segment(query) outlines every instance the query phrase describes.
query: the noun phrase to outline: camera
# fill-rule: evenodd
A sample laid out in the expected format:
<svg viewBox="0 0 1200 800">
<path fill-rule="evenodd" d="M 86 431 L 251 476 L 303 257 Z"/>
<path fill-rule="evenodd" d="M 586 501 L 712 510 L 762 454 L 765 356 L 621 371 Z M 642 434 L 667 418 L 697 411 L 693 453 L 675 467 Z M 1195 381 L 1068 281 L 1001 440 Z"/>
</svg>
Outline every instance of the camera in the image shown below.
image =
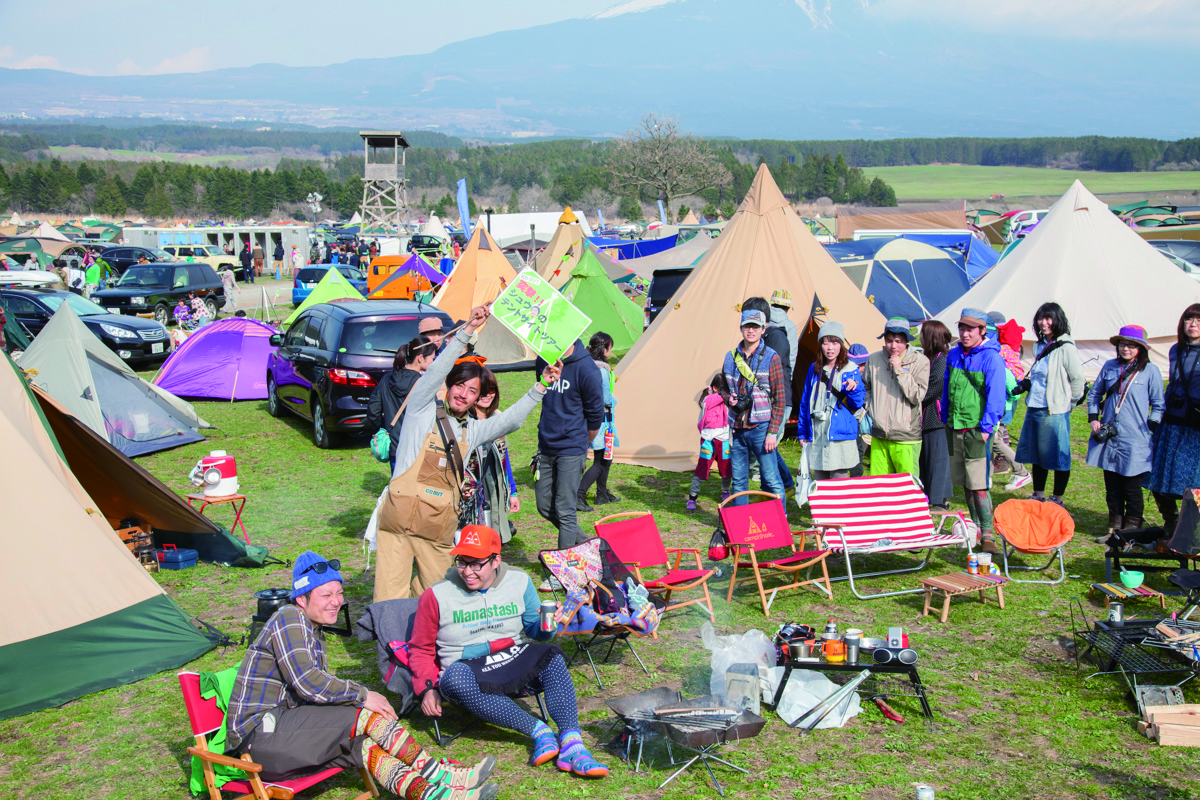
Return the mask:
<svg viewBox="0 0 1200 800">
<path fill-rule="evenodd" d="M 1185 397 L 1173 391 L 1167 398 L 1168 405 L 1174 408 L 1179 408 L 1185 406 Z"/>
<path fill-rule="evenodd" d="M 736 402 L 732 406 L 732 412 L 736 417 L 740 417 L 750 411 L 753 405 L 753 397 L 749 392 L 744 395 L 740 396 Z"/>
<path fill-rule="evenodd" d="M 1030 391 L 1031 387 L 1031 381 L 1029 378 L 1025 378 L 1018 382 L 1012 394 L 1017 395 L 1023 394 Z"/>
<path fill-rule="evenodd" d="M 1111 423 L 1102 424 L 1100 429 L 1091 435 L 1098 443 L 1104 443 L 1117 437 L 1118 432 L 1116 426 Z"/>
</svg>

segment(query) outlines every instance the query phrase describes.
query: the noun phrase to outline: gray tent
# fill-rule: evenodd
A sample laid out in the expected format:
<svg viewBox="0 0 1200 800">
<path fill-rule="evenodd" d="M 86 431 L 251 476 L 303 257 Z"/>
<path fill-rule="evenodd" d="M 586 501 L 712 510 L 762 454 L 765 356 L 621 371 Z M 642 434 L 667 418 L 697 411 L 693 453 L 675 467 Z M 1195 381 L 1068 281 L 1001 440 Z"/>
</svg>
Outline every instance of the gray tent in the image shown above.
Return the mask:
<svg viewBox="0 0 1200 800">
<path fill-rule="evenodd" d="M 536 354 L 507 328 L 496 320 L 489 320 L 478 333 L 473 351 L 487 360 L 485 366 L 495 372 L 532 370 L 535 365 Z"/>
<path fill-rule="evenodd" d="M 160 450 L 204 440 L 198 429 L 211 426 L 199 418 L 191 405 L 139 377 L 89 330 L 65 302 L 20 358 L 20 367 L 30 375 L 32 382 L 64 406 L 67 410 L 130 458 Z"/>
</svg>

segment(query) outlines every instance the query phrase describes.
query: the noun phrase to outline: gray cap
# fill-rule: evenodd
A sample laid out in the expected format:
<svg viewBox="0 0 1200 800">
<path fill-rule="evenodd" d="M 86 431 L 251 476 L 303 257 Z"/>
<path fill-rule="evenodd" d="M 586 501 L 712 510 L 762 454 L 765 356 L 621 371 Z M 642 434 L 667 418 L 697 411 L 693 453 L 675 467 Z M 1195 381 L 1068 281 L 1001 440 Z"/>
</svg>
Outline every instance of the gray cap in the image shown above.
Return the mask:
<svg viewBox="0 0 1200 800">
<path fill-rule="evenodd" d="M 845 342 L 845 334 L 844 327 L 841 323 L 834 321 L 828 321 L 821 326 L 818 336 L 818 342 L 827 337 L 832 337 L 837 338 Z"/>
<path fill-rule="evenodd" d="M 1006 323 L 1007 319 L 1002 313 L 995 311 L 989 311 L 987 314 L 989 324 L 998 327 Z"/>
</svg>

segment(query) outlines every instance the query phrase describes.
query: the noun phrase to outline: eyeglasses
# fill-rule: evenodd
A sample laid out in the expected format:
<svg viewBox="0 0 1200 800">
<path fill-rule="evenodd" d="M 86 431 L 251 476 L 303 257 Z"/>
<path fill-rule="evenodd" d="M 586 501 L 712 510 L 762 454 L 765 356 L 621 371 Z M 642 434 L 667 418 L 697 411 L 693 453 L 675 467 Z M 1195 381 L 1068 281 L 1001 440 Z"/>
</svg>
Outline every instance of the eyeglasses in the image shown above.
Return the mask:
<svg viewBox="0 0 1200 800">
<path fill-rule="evenodd" d="M 455 559 L 454 564 L 456 568 L 471 571 L 477 573 L 486 565 L 492 561 L 493 555 L 483 560 L 471 561 L 466 561 L 460 557 Z"/>
<path fill-rule="evenodd" d="M 316 572 L 318 574 L 324 574 L 328 569 L 340 570 L 340 560 L 335 558 L 327 561 L 323 561 L 317 562 L 304 569 L 301 573 L 302 575 L 310 571 Z"/>
</svg>

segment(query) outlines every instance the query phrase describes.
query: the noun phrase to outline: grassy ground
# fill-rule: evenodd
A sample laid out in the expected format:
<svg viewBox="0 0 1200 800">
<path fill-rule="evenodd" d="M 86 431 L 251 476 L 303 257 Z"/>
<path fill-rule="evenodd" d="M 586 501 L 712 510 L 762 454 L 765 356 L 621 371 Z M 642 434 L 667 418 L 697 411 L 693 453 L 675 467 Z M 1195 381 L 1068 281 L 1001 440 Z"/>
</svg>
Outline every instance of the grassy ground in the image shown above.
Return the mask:
<svg viewBox="0 0 1200 800">
<path fill-rule="evenodd" d="M 1083 466 L 1085 420 L 1077 413 L 1074 426 L 1077 465 L 1067 497 L 1079 530 L 1066 555 L 1070 578 L 1062 586 L 1013 586 L 1005 612 L 966 597 L 954 599 L 949 624 L 922 617 L 919 595 L 860 602 L 839 582 L 832 602 L 810 592 L 783 593 L 766 620 L 753 593 L 741 590 L 726 604 L 724 580 L 715 580 L 714 601 L 722 634 L 758 628 L 771 635 L 784 620 L 818 624 L 831 617 L 880 637 L 889 625 L 903 625 L 917 651 L 937 719 L 934 730 L 923 725 L 915 701 L 893 696 L 892 703 L 908 720 L 902 726 L 885 721 L 872 704 L 843 729 L 819 731 L 802 740 L 771 713 L 761 736 L 729 748 L 723 755 L 752 771 L 749 777 L 718 769 L 730 797 L 912 798 L 915 783 L 932 784 L 940 800 L 978 798 L 1195 798 L 1200 788 L 1190 752 L 1156 747 L 1136 734 L 1131 702 L 1119 679 L 1077 671 L 1071 654 L 1068 603 L 1079 595 L 1092 617 L 1103 611 L 1086 600 L 1087 584 L 1103 577 L 1102 547 L 1090 541 L 1105 521 L 1100 472 Z M 138 460 L 180 494 L 188 490 L 186 472 L 206 450 L 221 447 L 237 456 L 242 490 L 251 497 L 244 516 L 252 539 L 289 560 L 307 548 L 341 559 L 354 618 L 371 598 L 372 572 L 366 570 L 360 537 L 386 474 L 360 441 L 325 452 L 314 447 L 308 426 L 297 418 L 272 419 L 262 402 L 196 404 L 200 414 L 217 426 L 208 442 Z M 169 672 L 0 724 L 0 798 L 185 798 L 190 735 L 174 675 Z M 650 750 L 655 769 L 637 775 L 610 755 L 601 756 L 614 768 L 608 780 L 591 783 L 527 765 L 528 743 L 514 734 L 484 726 L 453 745 L 450 754 L 465 761 L 489 752 L 498 756 L 502 797 L 715 798 L 701 771 L 688 771 L 661 793 L 655 788 L 667 775 L 662 750 Z M 666 684 L 693 696 L 707 692 L 709 653 L 700 645 L 701 614 L 687 611 L 667 616 L 658 639 L 636 643 L 651 673 L 644 675 L 626 652 L 599 668 L 607 689 L 598 689 L 586 667 L 573 668 L 587 739 L 594 744 L 611 719 L 603 699 Z M 159 573 L 159 581 L 183 608 L 239 638 L 248 628 L 255 590 L 288 584 L 291 571 L 276 566 L 254 572 L 202 564 L 193 570 Z M 706 548 L 716 517 L 717 483 L 710 482 L 698 513 L 683 509 L 688 476 L 617 465 L 610 485 L 624 500 L 603 510 L 653 509 L 668 545 Z M 526 461 L 536 447 L 534 419 L 513 438 L 523 505 L 506 559 L 535 573 L 536 552 L 555 542 L 553 530 L 536 515 Z M 381 690 L 373 647 L 330 636 L 332 671 Z M 195 670 L 218 670 L 239 664 L 245 646 L 216 650 L 188 666 Z M 931 574 L 964 569 L 965 555 L 959 550 L 937 554 Z M 343 798 L 351 794 L 352 780 L 343 776 L 306 798 Z M 507 376 L 500 383 L 507 404 L 529 385 L 529 375 Z M 427 742 L 432 726 L 418 715 L 411 724 Z M 916 585 L 912 576 L 877 583 L 892 588 Z M 1150 584 L 1165 589 L 1164 580 L 1152 575 Z M 214 509 L 214 516 L 226 522 L 227 510 Z M 999 488 L 997 502 L 1012 496 Z M 1129 605 L 1130 614 L 1150 609 Z M 585 527 L 599 515 L 584 515 Z"/>
<path fill-rule="evenodd" d="M 987 198 L 998 192 L 1009 198 L 1021 196 L 1060 195 L 1078 178 L 1094 193 L 1193 191 L 1200 189 L 1200 172 L 1147 172 L 1113 173 L 1025 167 L 994 167 L 959 165 L 923 165 L 912 166 L 864 168 L 869 177 L 879 176 L 895 189 L 898 199 L 902 201 L 971 198 Z"/>
</svg>

